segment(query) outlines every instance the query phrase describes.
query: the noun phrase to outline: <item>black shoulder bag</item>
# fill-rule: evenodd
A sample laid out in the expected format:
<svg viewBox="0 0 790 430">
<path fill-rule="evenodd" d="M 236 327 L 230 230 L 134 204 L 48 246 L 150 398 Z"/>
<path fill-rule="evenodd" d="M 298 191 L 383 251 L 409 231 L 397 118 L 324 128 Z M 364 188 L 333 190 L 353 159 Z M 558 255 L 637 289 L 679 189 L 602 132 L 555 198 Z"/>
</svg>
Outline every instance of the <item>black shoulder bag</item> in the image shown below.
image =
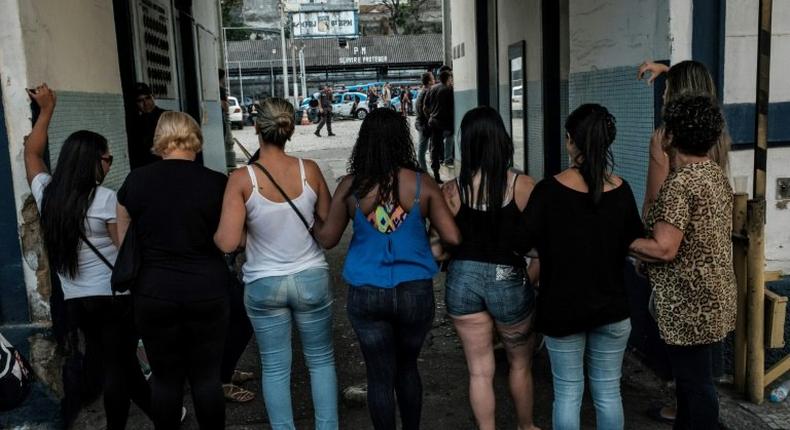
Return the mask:
<svg viewBox="0 0 790 430">
<path fill-rule="evenodd" d="M 261 170 L 280 193 L 298 216 L 304 225 L 311 237 L 315 239 L 313 236 L 313 228 L 311 227 L 306 219 L 285 192 L 275 180 L 265 167 L 257 162 L 252 163 Z"/>
<path fill-rule="evenodd" d="M 112 272 L 111 281 L 111 288 L 114 294 L 129 291 L 134 284 L 136 280 L 140 264 L 140 257 L 138 247 L 136 242 L 137 238 L 133 227 L 134 223 L 130 223 L 123 242 L 118 252 L 116 262 L 114 265 L 81 233 L 81 238 L 83 241 Z"/>
</svg>

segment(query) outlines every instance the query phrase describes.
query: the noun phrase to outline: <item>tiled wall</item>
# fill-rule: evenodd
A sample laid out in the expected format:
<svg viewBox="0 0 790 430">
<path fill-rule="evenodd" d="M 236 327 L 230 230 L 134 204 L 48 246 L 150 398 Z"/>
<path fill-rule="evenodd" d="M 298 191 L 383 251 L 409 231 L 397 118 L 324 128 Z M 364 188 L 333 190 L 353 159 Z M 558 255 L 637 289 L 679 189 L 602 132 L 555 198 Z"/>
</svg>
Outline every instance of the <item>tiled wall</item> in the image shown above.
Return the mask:
<svg viewBox="0 0 790 430">
<path fill-rule="evenodd" d="M 633 67 L 619 67 L 586 72 L 572 73 L 569 78 L 569 109 L 573 110 L 582 103 L 598 103 L 607 107 L 617 120 L 617 135 L 613 148 L 615 163 L 615 172 L 625 178 L 630 184 L 634 192 L 638 207 L 641 207 L 645 189 L 649 141 L 653 130 L 654 114 L 653 88 L 636 79 Z"/>
<path fill-rule="evenodd" d="M 542 81 L 528 81 L 526 93 L 524 98 L 527 104 L 526 108 L 526 112 L 528 116 L 527 127 L 527 141 L 528 160 L 527 173 L 536 180 L 542 179 L 544 174 L 544 151 L 543 126 Z"/>
<path fill-rule="evenodd" d="M 57 107 L 49 130 L 50 154 L 53 169 L 56 168 L 57 159 L 64 140 L 72 133 L 79 130 L 88 130 L 101 134 L 107 139 L 110 146 L 110 150 L 114 158 L 112 167 L 103 185 L 113 189 L 119 188 L 129 171 L 129 167 L 123 98 L 120 94 L 107 94 L 58 91 Z"/>
</svg>

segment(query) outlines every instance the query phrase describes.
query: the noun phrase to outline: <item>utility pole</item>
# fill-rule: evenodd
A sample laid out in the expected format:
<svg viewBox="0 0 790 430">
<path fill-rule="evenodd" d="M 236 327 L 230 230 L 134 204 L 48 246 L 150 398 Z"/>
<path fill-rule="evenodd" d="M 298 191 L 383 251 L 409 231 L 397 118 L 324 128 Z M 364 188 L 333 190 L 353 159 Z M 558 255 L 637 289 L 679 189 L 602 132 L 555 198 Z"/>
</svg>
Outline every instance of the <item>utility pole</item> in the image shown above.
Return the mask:
<svg viewBox="0 0 790 430">
<path fill-rule="evenodd" d="M 277 51 L 276 49 L 272 49 L 272 58 L 269 59 L 270 73 L 270 97 L 275 97 L 275 86 L 273 68 L 274 57 L 276 56 Z"/>
<path fill-rule="evenodd" d="M 293 33 L 292 32 L 291 45 L 292 68 L 293 72 L 293 85 L 294 101 L 294 105 L 297 105 L 299 103 L 298 98 L 298 84 L 299 86 L 296 58 L 295 41 L 293 38 Z"/>
<path fill-rule="evenodd" d="M 303 97 L 308 97 L 306 86 L 305 60 L 304 59 L 304 46 L 302 45 L 299 50 L 299 58 L 301 74 L 301 78 L 302 92 Z"/>
<path fill-rule="evenodd" d="M 284 99 L 289 99 L 288 77 L 287 56 L 286 44 L 284 31 L 285 27 L 284 17 L 285 9 L 285 5 L 284 0 L 280 0 L 279 4 L 280 16 L 280 31 L 281 37 L 282 59 L 283 77 L 284 95 Z"/>
</svg>

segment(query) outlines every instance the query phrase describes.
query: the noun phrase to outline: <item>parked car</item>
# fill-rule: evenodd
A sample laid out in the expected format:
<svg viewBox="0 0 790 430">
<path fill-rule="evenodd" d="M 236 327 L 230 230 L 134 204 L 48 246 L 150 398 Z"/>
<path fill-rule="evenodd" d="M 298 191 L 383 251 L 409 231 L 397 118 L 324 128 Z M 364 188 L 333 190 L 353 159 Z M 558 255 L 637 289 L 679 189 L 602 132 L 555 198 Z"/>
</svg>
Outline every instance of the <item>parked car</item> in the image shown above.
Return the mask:
<svg viewBox="0 0 790 430">
<path fill-rule="evenodd" d="M 239 129 L 243 129 L 244 125 L 244 115 L 242 106 L 240 106 L 237 98 L 229 95 L 228 99 L 228 103 L 229 119 L 231 124 L 231 128 L 235 127 Z"/>
<path fill-rule="evenodd" d="M 367 94 L 360 92 L 344 92 L 340 93 L 336 92 L 333 95 L 333 118 L 349 118 L 364 119 L 369 112 L 369 108 L 367 102 Z M 312 97 L 305 98 L 300 105 L 300 110 L 307 110 L 309 119 L 314 122 L 318 120 L 313 121 L 314 115 L 317 115 L 317 102 L 320 93 L 316 92 Z M 359 98 L 359 102 L 354 110 L 352 110 L 356 96 Z"/>
</svg>

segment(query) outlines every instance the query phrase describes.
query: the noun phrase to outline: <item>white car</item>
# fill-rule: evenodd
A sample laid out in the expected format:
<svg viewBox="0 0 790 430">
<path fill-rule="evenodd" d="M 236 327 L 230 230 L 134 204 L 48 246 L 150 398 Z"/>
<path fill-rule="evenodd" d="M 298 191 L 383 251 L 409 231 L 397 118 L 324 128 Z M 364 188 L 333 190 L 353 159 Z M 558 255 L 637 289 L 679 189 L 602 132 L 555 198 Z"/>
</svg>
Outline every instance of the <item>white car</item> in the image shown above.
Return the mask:
<svg viewBox="0 0 790 430">
<path fill-rule="evenodd" d="M 340 117 L 348 117 L 360 119 L 364 119 L 369 111 L 367 101 L 367 97 L 364 93 L 358 92 L 347 92 L 340 94 L 335 94 L 333 102 L 333 115 Z M 354 112 L 351 111 L 356 97 L 358 97 L 359 101 Z"/>
<path fill-rule="evenodd" d="M 242 107 L 240 106 L 236 97 L 228 96 L 228 110 L 229 120 L 231 124 L 231 128 L 236 127 L 243 130 L 244 124 L 244 120 Z"/>
</svg>

